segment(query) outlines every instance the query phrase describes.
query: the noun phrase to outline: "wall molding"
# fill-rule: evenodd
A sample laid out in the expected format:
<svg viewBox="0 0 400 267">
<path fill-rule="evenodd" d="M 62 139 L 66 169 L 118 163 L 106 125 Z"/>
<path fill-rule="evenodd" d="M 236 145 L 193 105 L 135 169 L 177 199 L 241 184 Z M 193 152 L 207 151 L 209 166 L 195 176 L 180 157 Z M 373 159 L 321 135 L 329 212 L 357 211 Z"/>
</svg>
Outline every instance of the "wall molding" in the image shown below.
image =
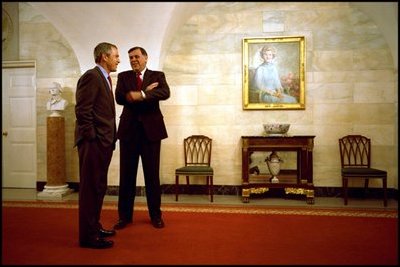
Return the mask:
<svg viewBox="0 0 400 267">
<path fill-rule="evenodd" d="M 8 68 L 35 68 L 36 66 L 36 61 L 34 60 L 23 60 L 21 61 L 2 61 L 2 67 L 3 69 Z"/>
<path fill-rule="evenodd" d="M 361 187 L 354 187 L 349 189 L 348 193 L 350 197 L 359 198 L 382 198 L 382 188 L 370 188 L 366 191 Z M 214 195 L 222 195 L 241 196 L 241 185 L 214 185 Z M 315 187 L 314 197 L 341 197 L 342 193 L 342 187 Z M 300 197 L 306 197 L 299 195 L 286 195 L 282 188 L 272 188 L 267 192 L 259 195 L 255 195 L 254 198 L 263 197 L 283 197 L 296 199 Z M 181 194 L 188 194 L 189 192 L 193 194 L 207 194 L 207 189 L 205 185 L 191 185 L 188 187 L 185 185 L 180 185 L 180 190 Z M 175 184 L 162 184 L 162 194 L 175 194 Z M 387 188 L 388 199 L 398 200 L 399 190 L 392 188 Z M 106 195 L 118 196 L 119 186 L 108 186 Z M 145 186 L 136 186 L 136 196 L 145 196 Z M 79 191 L 79 183 L 75 182 L 68 182 L 69 188 L 77 192 Z M 37 182 L 37 190 L 42 191 L 47 182 Z"/>
</svg>

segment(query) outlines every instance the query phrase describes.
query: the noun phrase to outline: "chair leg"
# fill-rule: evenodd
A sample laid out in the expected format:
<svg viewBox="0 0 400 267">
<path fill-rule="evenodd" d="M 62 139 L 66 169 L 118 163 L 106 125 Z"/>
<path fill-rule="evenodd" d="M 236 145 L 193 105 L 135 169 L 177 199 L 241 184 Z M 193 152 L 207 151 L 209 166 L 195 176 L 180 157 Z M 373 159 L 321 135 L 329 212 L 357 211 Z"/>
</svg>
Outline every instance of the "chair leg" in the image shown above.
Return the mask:
<svg viewBox="0 0 400 267">
<path fill-rule="evenodd" d="M 210 178 L 210 187 L 209 191 L 211 198 L 211 202 L 213 202 L 213 176 L 210 176 L 209 180 Z"/>
<path fill-rule="evenodd" d="M 346 178 L 342 178 L 343 187 L 342 191 L 343 189 L 344 205 L 346 205 L 348 204 L 348 179 Z"/>
<path fill-rule="evenodd" d="M 369 180 L 367 177 L 364 182 L 364 188 L 367 189 L 368 189 L 369 184 Z"/>
<path fill-rule="evenodd" d="M 383 178 L 383 192 L 384 202 L 384 206 L 387 207 L 387 203 L 388 205 L 387 200 L 387 178 L 385 178 L 387 177 Z"/>
<path fill-rule="evenodd" d="M 364 197 L 367 196 L 369 184 L 369 180 L 367 177 L 364 181 Z"/>
<path fill-rule="evenodd" d="M 176 197 L 175 201 L 178 201 L 179 189 L 179 175 L 176 175 L 175 187 L 175 191 Z"/>
<path fill-rule="evenodd" d="M 191 192 L 190 187 L 190 185 L 189 176 L 186 176 L 186 186 L 187 194 L 189 194 Z"/>
<path fill-rule="evenodd" d="M 213 198 L 212 177 L 210 176 L 206 176 L 206 186 L 208 193 L 209 198 L 210 196 L 210 202 L 213 202 Z"/>
</svg>

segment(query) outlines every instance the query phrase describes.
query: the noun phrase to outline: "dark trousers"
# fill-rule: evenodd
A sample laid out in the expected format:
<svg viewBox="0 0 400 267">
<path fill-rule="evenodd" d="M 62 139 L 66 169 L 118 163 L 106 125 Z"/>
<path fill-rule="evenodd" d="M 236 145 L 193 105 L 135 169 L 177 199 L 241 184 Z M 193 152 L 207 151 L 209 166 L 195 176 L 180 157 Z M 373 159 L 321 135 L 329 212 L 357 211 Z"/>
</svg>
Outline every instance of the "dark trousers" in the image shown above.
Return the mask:
<svg viewBox="0 0 400 267">
<path fill-rule="evenodd" d="M 112 157 L 113 147 L 103 147 L 98 140 L 96 140 L 89 142 L 84 140 L 78 145 L 79 165 L 80 178 L 79 189 L 79 238 L 80 242 L 88 242 L 98 237 L 99 228 L 101 227 L 100 220 L 101 211 L 105 194 L 107 189 L 107 176 L 110 162 Z"/>
<path fill-rule="evenodd" d="M 131 140 L 120 140 L 120 178 L 118 204 L 118 213 L 120 219 L 129 221 L 133 220 L 133 210 L 136 192 L 137 174 L 139 159 L 140 156 L 142 162 L 146 193 L 147 204 L 149 212 L 150 219 L 161 217 L 161 190 L 159 173 L 161 141 L 148 141 L 144 133 L 143 127 L 139 126 Z"/>
</svg>

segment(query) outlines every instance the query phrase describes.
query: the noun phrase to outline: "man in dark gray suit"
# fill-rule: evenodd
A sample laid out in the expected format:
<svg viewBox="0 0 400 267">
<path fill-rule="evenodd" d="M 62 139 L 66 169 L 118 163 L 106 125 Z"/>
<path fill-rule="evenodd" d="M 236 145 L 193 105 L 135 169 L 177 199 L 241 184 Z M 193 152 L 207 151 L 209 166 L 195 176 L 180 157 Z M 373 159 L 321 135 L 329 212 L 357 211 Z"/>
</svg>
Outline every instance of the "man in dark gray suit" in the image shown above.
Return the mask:
<svg viewBox="0 0 400 267">
<path fill-rule="evenodd" d="M 162 114 L 159 105 L 159 101 L 168 99 L 170 95 L 170 90 L 163 72 L 150 70 L 146 68 L 148 57 L 147 52 L 142 47 L 133 47 L 128 52 L 130 62 L 132 70 L 126 71 L 119 73 L 115 95 L 117 103 L 124 106 L 120 119 L 117 135 L 120 142 L 120 175 L 118 209 L 119 221 L 115 224 L 114 229 L 121 229 L 125 227 L 133 221 L 133 210 L 136 191 L 136 186 L 139 157 L 141 157 L 143 168 L 147 202 L 148 210 L 152 225 L 156 228 L 164 228 L 164 223 L 161 212 L 161 190 L 159 173 L 160 165 L 160 156 L 161 140 L 167 138 L 167 133 Z"/>
<path fill-rule="evenodd" d="M 113 241 L 105 238 L 115 235 L 115 230 L 107 230 L 103 228 L 100 222 L 100 218 L 103 202 L 107 187 L 107 178 L 108 170 L 117 138 L 116 137 L 116 117 L 114 100 L 111 81 L 110 72 L 115 72 L 120 61 L 117 47 L 112 44 L 103 42 L 97 45 L 94 50 L 95 67 L 85 72 L 78 81 L 76 92 L 76 101 L 75 112 L 76 116 L 75 135 L 75 144 L 78 148 L 80 181 L 79 186 L 79 236 L 80 246 L 97 249 L 113 247 Z"/>
</svg>

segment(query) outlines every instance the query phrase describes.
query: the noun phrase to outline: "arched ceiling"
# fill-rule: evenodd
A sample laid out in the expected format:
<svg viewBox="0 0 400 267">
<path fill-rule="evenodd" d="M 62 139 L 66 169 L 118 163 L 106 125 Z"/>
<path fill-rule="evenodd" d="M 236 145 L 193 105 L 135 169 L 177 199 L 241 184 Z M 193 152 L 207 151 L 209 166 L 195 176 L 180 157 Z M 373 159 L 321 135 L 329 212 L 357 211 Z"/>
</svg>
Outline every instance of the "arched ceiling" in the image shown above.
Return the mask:
<svg viewBox="0 0 400 267">
<path fill-rule="evenodd" d="M 100 42 L 107 41 L 117 45 L 120 53 L 121 63 L 118 67 L 118 71 L 130 69 L 127 52 L 131 47 L 136 45 L 144 47 L 149 55 L 149 67 L 158 69 L 165 49 L 170 41 L 175 31 L 186 22 L 189 17 L 197 12 L 207 2 L 149 2 L 145 3 L 137 2 L 106 2 L 102 3 L 86 2 L 27 2 L 50 21 L 68 41 L 77 56 L 82 73 L 93 66 L 94 62 L 92 52 L 95 46 Z"/>
<path fill-rule="evenodd" d="M 119 49 L 122 60 L 117 71 L 130 69 L 127 59 L 127 52 L 130 47 L 138 45 L 143 47 L 149 52 L 149 68 L 159 69 L 162 64 L 165 50 L 177 30 L 194 14 L 208 2 L 96 2 L 28 2 L 50 21 L 68 41 L 77 56 L 82 72 L 93 67 L 92 51 L 96 44 L 103 41 L 115 43 Z M 393 2 L 349 2 L 354 6 L 372 18 L 379 27 L 391 50 L 396 70 L 397 70 L 398 42 L 398 4 Z"/>
</svg>

